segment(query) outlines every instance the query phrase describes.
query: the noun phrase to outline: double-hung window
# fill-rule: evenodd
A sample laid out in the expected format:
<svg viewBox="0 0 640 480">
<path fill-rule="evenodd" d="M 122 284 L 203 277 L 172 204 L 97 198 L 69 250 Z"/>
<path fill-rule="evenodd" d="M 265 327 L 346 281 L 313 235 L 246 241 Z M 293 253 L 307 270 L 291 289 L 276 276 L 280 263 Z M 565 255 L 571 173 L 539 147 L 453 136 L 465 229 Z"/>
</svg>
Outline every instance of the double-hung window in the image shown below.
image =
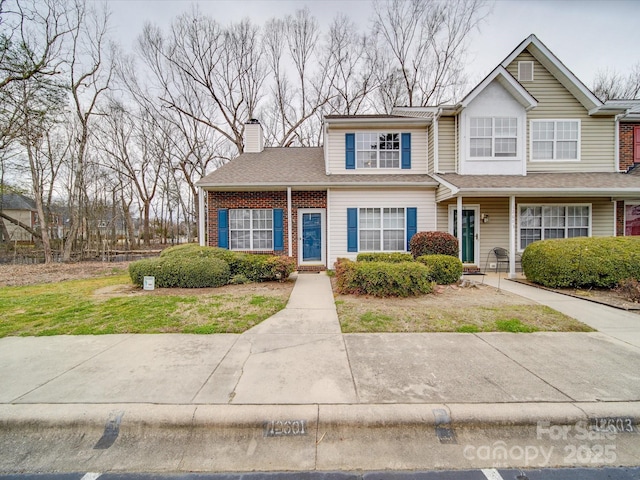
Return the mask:
<svg viewBox="0 0 640 480">
<path fill-rule="evenodd" d="M 356 160 L 357 168 L 400 168 L 400 163 L 401 145 L 399 133 L 381 133 L 364 132 L 356 134 Z"/>
<path fill-rule="evenodd" d="M 520 207 L 519 223 L 520 243 L 520 249 L 523 250 L 529 244 L 539 240 L 563 238 L 582 237 L 589 236 L 590 228 L 590 206 L 586 205 L 529 205 Z"/>
<path fill-rule="evenodd" d="M 486 158 L 515 157 L 517 153 L 517 118 L 513 117 L 470 117 L 470 158 Z"/>
<path fill-rule="evenodd" d="M 406 234 L 405 231 L 405 208 L 360 208 L 358 214 L 359 221 L 358 228 L 360 247 L 360 251 L 404 251 Z"/>
<path fill-rule="evenodd" d="M 229 213 L 230 248 L 233 250 L 273 250 L 273 209 L 231 209 Z"/>
<path fill-rule="evenodd" d="M 579 160 L 580 144 L 580 120 L 535 120 L 531 122 L 531 156 L 532 160 Z"/>
</svg>

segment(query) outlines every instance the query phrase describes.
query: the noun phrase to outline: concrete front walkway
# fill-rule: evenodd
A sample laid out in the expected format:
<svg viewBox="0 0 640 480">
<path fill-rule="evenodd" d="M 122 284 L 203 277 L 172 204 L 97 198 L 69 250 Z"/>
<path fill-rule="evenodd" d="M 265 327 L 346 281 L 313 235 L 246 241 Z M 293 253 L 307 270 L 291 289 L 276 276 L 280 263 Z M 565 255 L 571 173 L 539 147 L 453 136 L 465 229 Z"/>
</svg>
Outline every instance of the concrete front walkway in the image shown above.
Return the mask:
<svg viewBox="0 0 640 480">
<path fill-rule="evenodd" d="M 574 318 L 611 337 L 640 348 L 640 313 L 635 313 L 631 311 L 627 311 L 566 295 L 560 294 L 507 279 L 506 274 L 498 273 L 484 275 L 484 283 L 530 299 L 547 306 Z M 471 277 L 477 279 L 482 277 Z"/>
</svg>

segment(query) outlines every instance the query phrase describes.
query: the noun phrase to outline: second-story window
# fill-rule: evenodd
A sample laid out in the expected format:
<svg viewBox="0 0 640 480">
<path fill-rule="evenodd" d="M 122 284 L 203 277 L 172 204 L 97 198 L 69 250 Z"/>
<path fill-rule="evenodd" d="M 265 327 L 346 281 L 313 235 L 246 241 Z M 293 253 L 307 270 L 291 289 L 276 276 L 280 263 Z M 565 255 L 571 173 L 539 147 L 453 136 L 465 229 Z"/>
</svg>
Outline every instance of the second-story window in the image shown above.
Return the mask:
<svg viewBox="0 0 640 480">
<path fill-rule="evenodd" d="M 536 120 L 531 122 L 531 156 L 532 160 L 544 161 L 545 160 L 579 160 L 580 142 L 580 122 L 577 120 Z"/>
<path fill-rule="evenodd" d="M 400 155 L 401 149 L 399 133 L 378 133 L 365 132 L 356 134 L 356 162 L 357 168 L 400 168 Z"/>
<path fill-rule="evenodd" d="M 517 155 L 517 118 L 509 117 L 472 117 L 470 120 L 470 149 L 469 153 L 471 158 L 514 157 Z"/>
</svg>

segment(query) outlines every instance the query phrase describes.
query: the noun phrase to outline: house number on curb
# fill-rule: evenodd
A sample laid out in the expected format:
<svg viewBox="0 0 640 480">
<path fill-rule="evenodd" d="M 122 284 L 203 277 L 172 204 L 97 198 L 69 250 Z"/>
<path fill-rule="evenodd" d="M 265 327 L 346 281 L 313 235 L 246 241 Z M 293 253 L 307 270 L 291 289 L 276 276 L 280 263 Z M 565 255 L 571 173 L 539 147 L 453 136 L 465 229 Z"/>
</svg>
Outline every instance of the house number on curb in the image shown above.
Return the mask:
<svg viewBox="0 0 640 480">
<path fill-rule="evenodd" d="M 304 420 L 272 420 L 264 423 L 263 437 L 302 436 L 307 435 L 307 422 Z"/>
</svg>

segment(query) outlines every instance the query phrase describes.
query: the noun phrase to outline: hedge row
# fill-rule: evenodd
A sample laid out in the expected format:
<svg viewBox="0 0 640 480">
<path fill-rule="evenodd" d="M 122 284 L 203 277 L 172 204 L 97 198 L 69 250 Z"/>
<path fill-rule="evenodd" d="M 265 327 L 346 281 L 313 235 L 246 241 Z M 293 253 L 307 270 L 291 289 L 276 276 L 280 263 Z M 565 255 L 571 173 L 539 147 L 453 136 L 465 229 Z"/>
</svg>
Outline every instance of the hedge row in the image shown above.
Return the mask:
<svg viewBox="0 0 640 480">
<path fill-rule="evenodd" d="M 188 244 L 169 248 L 163 251 L 159 258 L 143 260 L 130 264 L 129 273 L 133 283 L 138 286 L 143 286 L 144 276 L 155 276 L 155 286 L 162 287 L 202 288 L 207 287 L 216 287 L 232 283 L 258 282 L 278 280 L 285 281 L 295 269 L 295 261 L 290 257 L 233 252 L 228 250 L 214 247 L 203 247 L 192 244 Z"/>
<path fill-rule="evenodd" d="M 612 288 L 625 279 L 640 279 L 640 237 L 590 237 L 539 241 L 528 245 L 522 255 L 522 270 L 529 281 L 553 288 L 569 287 L 580 288 L 591 287 Z"/>
<path fill-rule="evenodd" d="M 432 291 L 433 285 L 430 279 L 430 268 L 418 262 L 402 262 L 398 263 L 384 262 L 354 262 L 350 260 L 341 258 L 336 261 L 336 270 L 337 288 L 340 293 L 362 295 L 370 295 L 378 297 L 394 296 L 403 297 L 428 293 Z"/>
</svg>

